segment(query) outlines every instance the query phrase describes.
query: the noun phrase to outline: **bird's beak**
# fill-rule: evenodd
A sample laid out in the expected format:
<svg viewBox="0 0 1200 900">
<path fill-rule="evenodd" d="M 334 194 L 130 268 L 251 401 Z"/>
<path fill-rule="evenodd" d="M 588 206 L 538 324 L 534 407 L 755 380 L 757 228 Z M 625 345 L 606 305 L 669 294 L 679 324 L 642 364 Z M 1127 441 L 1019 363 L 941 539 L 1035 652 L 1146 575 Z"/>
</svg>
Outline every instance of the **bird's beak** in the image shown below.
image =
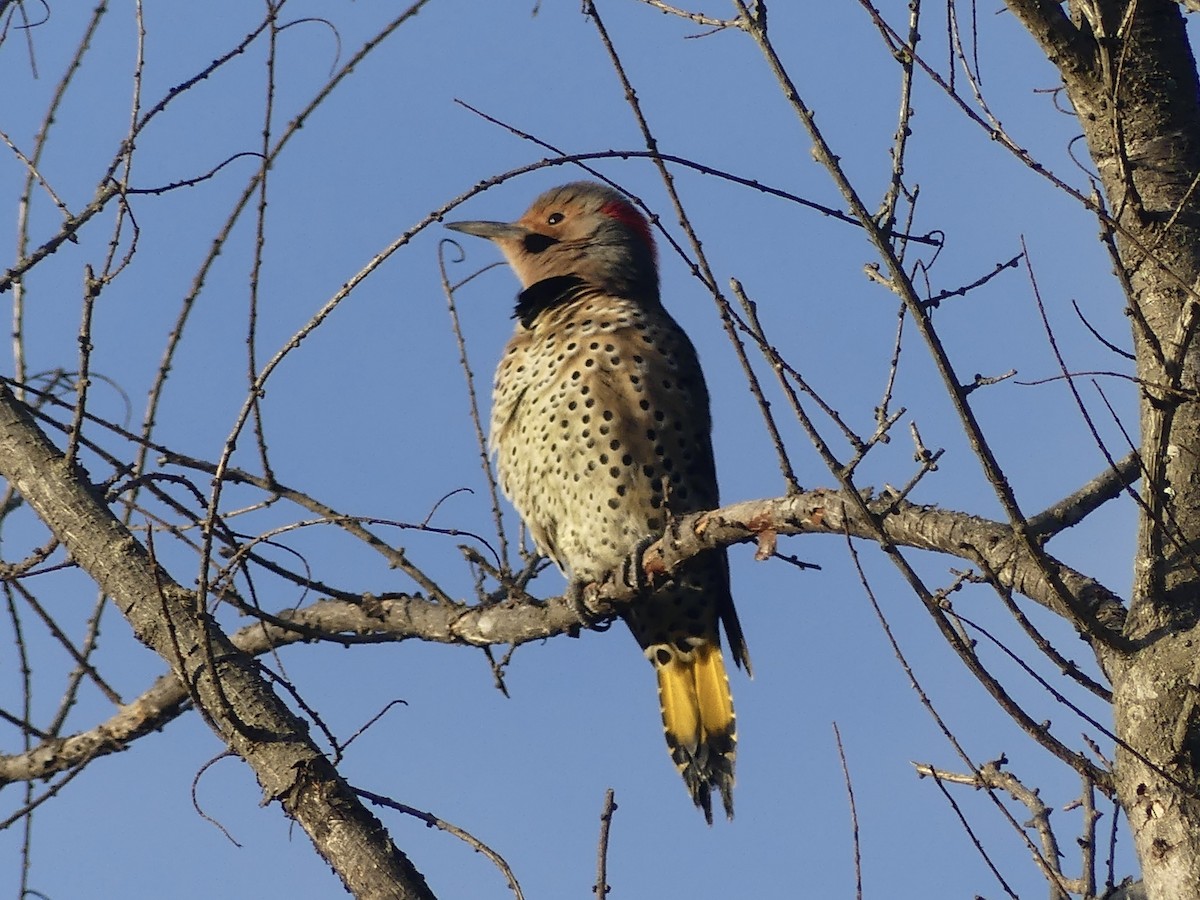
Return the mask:
<svg viewBox="0 0 1200 900">
<path fill-rule="evenodd" d="M 464 221 L 466 222 L 445 223 L 447 228 L 467 234 L 484 238 L 495 241 L 500 240 L 512 240 L 516 241 L 524 239 L 529 232 L 526 228 L 518 224 L 488 221 Z"/>
</svg>

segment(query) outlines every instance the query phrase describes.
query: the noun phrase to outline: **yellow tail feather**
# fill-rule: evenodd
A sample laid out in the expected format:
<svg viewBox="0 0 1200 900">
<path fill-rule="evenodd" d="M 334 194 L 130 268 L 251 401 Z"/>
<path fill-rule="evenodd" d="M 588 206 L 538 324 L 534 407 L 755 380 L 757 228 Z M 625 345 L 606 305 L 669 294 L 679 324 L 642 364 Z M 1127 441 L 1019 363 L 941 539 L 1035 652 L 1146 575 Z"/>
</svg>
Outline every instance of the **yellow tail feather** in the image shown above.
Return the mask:
<svg viewBox="0 0 1200 900">
<path fill-rule="evenodd" d="M 735 718 L 730 687 L 720 647 L 714 642 L 705 642 L 684 654 L 668 644 L 654 647 L 648 654 L 656 666 L 663 723 L 669 751 L 697 806 L 703 810 L 707 821 L 712 823 L 711 794 L 714 787 L 720 795 L 728 818 L 733 819 L 732 795 L 736 741 Z"/>
</svg>

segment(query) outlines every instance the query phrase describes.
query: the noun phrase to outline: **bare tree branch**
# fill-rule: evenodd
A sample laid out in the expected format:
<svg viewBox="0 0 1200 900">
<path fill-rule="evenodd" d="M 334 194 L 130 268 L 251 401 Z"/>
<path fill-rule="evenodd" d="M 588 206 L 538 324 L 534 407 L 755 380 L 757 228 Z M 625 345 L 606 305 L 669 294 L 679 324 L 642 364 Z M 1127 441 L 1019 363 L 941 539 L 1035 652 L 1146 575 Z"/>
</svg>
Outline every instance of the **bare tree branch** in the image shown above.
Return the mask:
<svg viewBox="0 0 1200 900">
<path fill-rule="evenodd" d="M 276 800 L 307 831 L 315 846 L 356 896 L 432 899 L 425 881 L 308 736 L 307 729 L 262 679 L 252 658 L 237 649 L 198 604 L 195 595 L 179 586 L 97 498 L 81 469 L 67 466 L 62 453 L 46 438 L 7 387 L 0 387 L 0 473 L 14 486 L 105 593 L 111 596 L 139 639 L 164 657 L 199 704 L 216 735 L 251 765 L 269 800 Z"/>
<path fill-rule="evenodd" d="M 523 595 L 481 605 L 452 604 L 411 595 L 365 596 L 358 602 L 327 598 L 296 610 L 278 612 L 238 631 L 229 640 L 231 647 L 248 655 L 259 655 L 289 644 L 317 639 L 349 644 L 413 639 L 466 646 L 518 645 L 564 634 L 576 634 L 588 624 L 565 596 L 538 603 Z M 875 538 L 875 524 L 838 492 L 819 490 L 773 499 L 747 501 L 680 519 L 641 556 L 644 569 L 651 581 L 667 576 L 690 557 L 707 550 L 760 539 L 764 535 L 844 534 L 870 541 Z M 868 500 L 867 507 L 882 518 L 887 538 L 897 545 L 942 552 L 985 566 L 1000 586 L 1020 593 L 1069 620 L 1072 614 L 1007 525 L 961 513 L 895 501 L 885 496 Z M 188 693 L 175 676 L 164 676 L 149 690 L 100 726 L 69 738 L 44 742 L 29 752 L 0 757 L 0 782 L 41 778 L 99 756 L 125 749 L 129 741 L 160 728 L 188 708 Z M 1126 611 L 1120 597 L 1094 580 L 1047 556 L 1059 579 L 1098 620 L 1119 633 Z M 613 616 L 639 595 L 619 570 L 600 585 L 588 605 L 595 615 Z M 622 570 L 638 561 L 631 557 Z"/>
</svg>

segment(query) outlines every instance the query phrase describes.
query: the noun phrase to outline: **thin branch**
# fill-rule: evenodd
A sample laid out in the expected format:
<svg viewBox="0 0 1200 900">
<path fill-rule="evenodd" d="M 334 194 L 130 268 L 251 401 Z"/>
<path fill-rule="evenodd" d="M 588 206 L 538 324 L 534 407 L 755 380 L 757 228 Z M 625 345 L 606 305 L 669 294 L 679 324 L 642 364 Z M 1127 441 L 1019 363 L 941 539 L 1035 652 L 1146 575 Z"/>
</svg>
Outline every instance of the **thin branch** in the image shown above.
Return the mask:
<svg viewBox="0 0 1200 900">
<path fill-rule="evenodd" d="M 493 519 L 500 551 L 499 555 L 504 566 L 509 565 L 509 545 L 502 515 L 498 484 L 489 461 L 488 444 L 475 387 L 475 377 L 470 365 L 464 334 L 461 327 L 454 293 L 461 284 L 451 286 L 445 265 L 444 248 L 449 244 L 459 249 L 460 262 L 463 256 L 461 248 L 453 239 L 439 242 L 438 253 L 438 263 L 443 292 L 447 300 L 452 330 L 459 353 L 459 364 L 464 376 L 469 411 L 474 430 L 480 457 L 480 467 L 488 487 Z"/>
<path fill-rule="evenodd" d="M 682 18 L 695 24 L 709 27 L 716 30 L 722 30 L 730 28 L 742 29 L 743 25 L 742 18 L 722 19 L 711 17 L 701 13 L 692 12 L 675 7 L 659 0 L 640 0 L 645 4 L 665 13 Z"/>
<path fill-rule="evenodd" d="M 572 154 L 567 154 L 557 147 L 482 111 L 460 99 L 454 101 L 489 122 L 556 154 L 556 158 L 513 170 L 481 184 L 479 188 L 489 188 L 516 175 L 547 165 L 557 165 L 567 163 L 580 164 L 601 159 L 644 159 L 676 165 L 803 206 L 843 223 L 862 228 L 861 223 L 848 213 L 807 199 L 782 189 L 680 156 L 659 151 L 622 149 Z M 919 235 L 905 233 L 894 235 L 899 239 L 933 247 L 941 247 L 942 240 L 929 234 Z M 580 165 L 590 174 L 608 183 L 613 183 L 599 172 L 585 165 Z"/>
<path fill-rule="evenodd" d="M 604 803 L 600 817 L 601 823 L 597 849 L 597 874 L 596 881 L 593 887 L 593 894 L 600 900 L 605 900 L 611 890 L 607 880 L 607 860 L 610 830 L 613 816 L 617 808 L 614 798 L 614 792 L 612 788 L 607 788 Z"/>
<path fill-rule="evenodd" d="M 501 855 L 465 830 L 431 814 L 364 789 L 357 787 L 353 789 L 356 794 L 377 805 L 386 807 L 421 820 L 428 826 L 437 828 L 463 841 L 486 857 L 500 870 L 517 900 L 524 900 L 524 895 L 509 865 Z"/>
<path fill-rule="evenodd" d="M 860 837 L 858 817 L 851 778 L 839 729 L 835 721 L 833 727 L 837 750 L 843 773 L 843 777 L 846 790 L 851 822 L 856 890 L 855 894 L 856 900 L 863 900 L 863 880 Z"/>
</svg>

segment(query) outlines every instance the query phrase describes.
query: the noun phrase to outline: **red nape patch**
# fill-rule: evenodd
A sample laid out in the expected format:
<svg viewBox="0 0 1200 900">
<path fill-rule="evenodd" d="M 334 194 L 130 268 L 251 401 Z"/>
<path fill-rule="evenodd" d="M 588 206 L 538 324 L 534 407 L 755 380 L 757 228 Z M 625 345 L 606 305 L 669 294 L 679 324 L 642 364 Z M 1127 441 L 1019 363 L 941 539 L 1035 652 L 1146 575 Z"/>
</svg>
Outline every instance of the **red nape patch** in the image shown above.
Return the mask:
<svg viewBox="0 0 1200 900">
<path fill-rule="evenodd" d="M 613 200 L 604 204 L 600 211 L 604 214 L 622 223 L 639 235 L 650 249 L 652 254 L 656 254 L 656 247 L 651 232 L 649 224 L 645 217 L 630 204 L 621 200 Z"/>
</svg>

